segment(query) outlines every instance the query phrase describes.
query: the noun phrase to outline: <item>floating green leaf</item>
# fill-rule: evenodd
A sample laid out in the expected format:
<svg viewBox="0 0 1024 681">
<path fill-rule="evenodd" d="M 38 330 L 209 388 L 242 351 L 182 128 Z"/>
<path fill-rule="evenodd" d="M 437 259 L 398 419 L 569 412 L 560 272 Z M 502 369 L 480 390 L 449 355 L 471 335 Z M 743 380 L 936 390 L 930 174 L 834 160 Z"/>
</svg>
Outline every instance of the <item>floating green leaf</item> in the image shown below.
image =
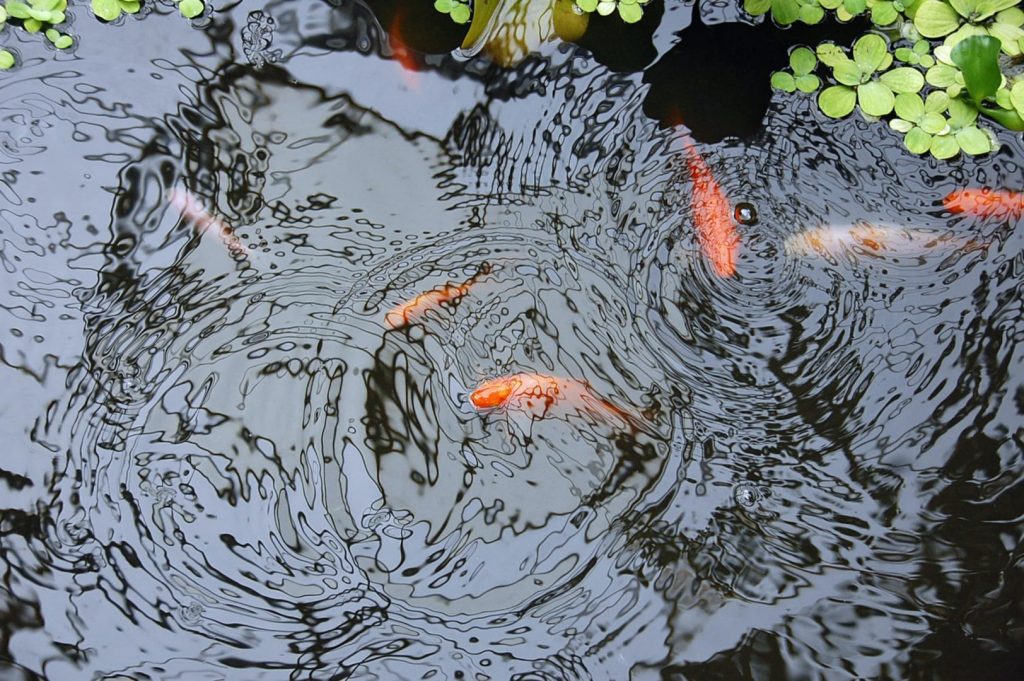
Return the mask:
<svg viewBox="0 0 1024 681">
<path fill-rule="evenodd" d="M 904 139 L 904 144 L 912 153 L 919 154 L 927 153 L 932 143 L 932 136 L 918 127 L 913 127 L 907 134 Z"/>
<path fill-rule="evenodd" d="M 819 96 L 818 104 L 823 113 L 832 118 L 842 118 L 850 114 L 853 110 L 857 101 L 857 95 L 855 90 L 851 88 L 843 86 L 833 86 L 825 89 Z"/>
<path fill-rule="evenodd" d="M 640 4 L 634 1 L 630 3 L 620 0 L 618 7 L 619 15 L 625 23 L 636 23 L 643 17 L 643 10 Z"/>
<path fill-rule="evenodd" d="M 784 71 L 778 71 L 773 73 L 770 80 L 772 87 L 778 90 L 791 93 L 796 91 L 796 82 L 794 76 Z"/>
<path fill-rule="evenodd" d="M 960 147 L 954 135 L 940 135 L 932 138 L 929 149 L 930 153 L 936 158 L 942 160 L 951 158 L 959 153 Z"/>
<path fill-rule="evenodd" d="M 990 152 L 992 149 L 991 141 L 988 135 L 976 126 L 969 126 L 956 132 L 954 136 L 961 149 L 968 154 L 976 155 Z"/>
<path fill-rule="evenodd" d="M 820 80 L 815 74 L 805 74 L 796 77 L 795 80 L 796 88 L 805 93 L 810 93 L 816 91 L 820 86 Z"/>
<path fill-rule="evenodd" d="M 925 83 L 924 76 L 916 69 L 909 67 L 900 67 L 883 73 L 879 78 L 879 81 L 895 93 L 915 93 L 921 90 Z"/>
<path fill-rule="evenodd" d="M 922 36 L 933 38 L 941 37 L 949 34 L 956 30 L 961 24 L 962 18 L 953 7 L 941 0 L 924 0 L 918 8 L 914 16 L 914 25 Z"/>
<path fill-rule="evenodd" d="M 1010 90 L 1010 102 L 1020 117 L 1024 118 L 1024 81 L 1018 81 Z"/>
<path fill-rule="evenodd" d="M 444 14 L 448 14 L 454 23 L 463 24 L 469 22 L 470 18 L 473 13 L 469 4 L 469 0 L 435 0 L 434 5 L 435 9 Z M 183 4 L 192 0 L 183 0 Z M 492 2 L 491 4 L 497 4 Z"/>
<path fill-rule="evenodd" d="M 185 18 L 194 18 L 200 15 L 204 10 L 204 3 L 200 0 L 182 0 L 179 4 L 179 11 Z M 468 17 L 469 8 L 465 5 L 466 15 L 465 19 L 461 23 L 468 21 Z M 453 12 L 452 17 L 458 22 Z"/>
<path fill-rule="evenodd" d="M 15 59 L 13 54 L 7 50 L 0 48 L 0 70 L 9 70 L 15 63 Z"/>
<path fill-rule="evenodd" d="M 893 111 L 895 99 L 893 91 L 878 81 L 871 81 L 857 87 L 857 100 L 860 107 L 865 113 L 871 116 L 879 117 L 887 115 Z"/>
<path fill-rule="evenodd" d="M 790 55 L 790 65 L 794 74 L 797 76 L 808 74 L 813 71 L 817 64 L 817 59 L 814 52 L 806 47 L 797 47 Z"/>
<path fill-rule="evenodd" d="M 875 34 L 868 34 L 858 39 L 853 45 L 853 59 L 857 66 L 864 72 L 869 73 L 877 70 L 884 60 L 887 53 L 887 44 L 884 38 Z"/>
</svg>

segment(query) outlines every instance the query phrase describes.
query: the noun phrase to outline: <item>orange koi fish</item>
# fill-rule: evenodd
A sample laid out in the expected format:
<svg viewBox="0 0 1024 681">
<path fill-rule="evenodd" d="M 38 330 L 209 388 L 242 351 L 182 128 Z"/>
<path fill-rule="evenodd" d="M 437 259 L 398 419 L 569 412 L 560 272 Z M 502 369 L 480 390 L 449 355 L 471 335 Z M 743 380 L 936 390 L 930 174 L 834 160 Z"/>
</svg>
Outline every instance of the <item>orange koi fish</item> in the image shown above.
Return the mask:
<svg viewBox="0 0 1024 681">
<path fill-rule="evenodd" d="M 698 239 L 705 256 L 709 259 L 713 269 L 718 276 L 727 277 L 734 275 L 736 260 L 740 239 L 732 220 L 733 214 L 727 198 L 699 153 L 691 143 L 686 141 L 687 161 L 693 185 L 693 192 L 691 202 Z"/>
<path fill-rule="evenodd" d="M 944 207 L 952 213 L 968 213 L 984 218 L 1014 219 L 1019 220 L 1024 214 L 1024 193 L 1005 190 L 996 190 L 984 188 L 966 188 L 953 191 L 944 200 Z"/>
<path fill-rule="evenodd" d="M 451 303 L 467 295 L 474 284 L 483 276 L 489 273 L 491 269 L 490 264 L 484 263 L 472 277 L 463 283 L 457 285 L 447 284 L 419 295 L 410 300 L 391 309 L 385 316 L 385 324 L 392 329 L 400 328 L 409 324 L 429 310 L 434 310 L 447 303 Z"/>
<path fill-rule="evenodd" d="M 202 235 L 211 234 L 219 240 L 228 250 L 233 255 L 249 255 L 250 251 L 234 233 L 233 229 L 218 217 L 209 212 L 198 198 L 185 189 L 174 187 L 168 194 L 167 200 L 169 204 L 180 212 L 183 219 L 192 223 L 197 234 Z"/>
<path fill-rule="evenodd" d="M 389 29 L 389 42 L 395 59 L 401 67 L 401 76 L 408 90 L 416 92 L 419 88 L 419 67 L 411 49 L 405 43 L 401 35 L 401 28 L 405 21 L 405 14 L 403 10 L 399 10 L 395 15 Z"/>
<path fill-rule="evenodd" d="M 633 429 L 638 419 L 636 415 L 613 404 L 595 395 L 587 383 L 579 380 L 534 373 L 518 373 L 488 380 L 483 383 L 470 394 L 469 399 L 473 406 L 479 410 L 510 409 L 528 412 L 540 417 L 547 416 L 557 406 L 567 406 L 601 417 L 611 417 L 624 421 Z"/>
</svg>

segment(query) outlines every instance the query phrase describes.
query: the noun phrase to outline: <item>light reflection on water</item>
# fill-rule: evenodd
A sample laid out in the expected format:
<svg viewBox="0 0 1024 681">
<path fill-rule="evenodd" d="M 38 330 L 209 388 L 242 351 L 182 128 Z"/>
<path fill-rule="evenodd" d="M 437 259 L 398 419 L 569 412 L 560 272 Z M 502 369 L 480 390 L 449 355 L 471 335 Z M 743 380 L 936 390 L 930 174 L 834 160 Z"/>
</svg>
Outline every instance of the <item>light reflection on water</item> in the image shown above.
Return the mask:
<svg viewBox="0 0 1024 681">
<path fill-rule="evenodd" d="M 553 679 L 907 677 L 943 650 L 995 660 L 1019 643 L 1021 431 L 1020 238 L 1012 224 L 945 214 L 940 197 L 969 182 L 1006 184 L 1021 176 L 1022 145 L 951 170 L 903 155 L 886 131 L 853 123 L 824 129 L 772 110 L 764 137 L 700 149 L 729 199 L 756 204 L 759 222 L 743 227 L 736 277 L 718 278 L 702 258 L 692 224 L 683 140 L 644 118 L 640 77 L 609 72 L 580 53 L 557 47 L 507 73 L 442 57 L 427 57 L 412 88 L 368 10 L 353 3 L 298 10 L 270 5 L 259 17 L 237 9 L 234 49 L 253 66 L 224 65 L 229 44 L 182 32 L 187 54 L 157 57 L 103 90 L 57 63 L 32 64 L 4 83 L 2 163 L 4 426 L 9 449 L 3 456 L 4 656 L 45 678 L 423 678 Z M 467 394 L 485 380 L 523 370 L 585 379 L 597 394 L 645 414 L 636 433 L 580 414 L 538 421 L 517 413 L 476 413 Z M 928 247 L 881 253 L 847 244 L 826 254 L 786 252 L 786 239 L 807 229 L 861 220 L 985 243 L 985 248 Z M 493 268 L 465 296 L 400 329 L 387 328 L 386 311 L 423 291 L 472 276 L 484 262 Z M 186 187 L 235 230 L 247 256 L 197 234 L 165 200 L 174 187 Z M 107 49 L 97 35 L 83 35 L 81 57 L 102 60 Z"/>
</svg>

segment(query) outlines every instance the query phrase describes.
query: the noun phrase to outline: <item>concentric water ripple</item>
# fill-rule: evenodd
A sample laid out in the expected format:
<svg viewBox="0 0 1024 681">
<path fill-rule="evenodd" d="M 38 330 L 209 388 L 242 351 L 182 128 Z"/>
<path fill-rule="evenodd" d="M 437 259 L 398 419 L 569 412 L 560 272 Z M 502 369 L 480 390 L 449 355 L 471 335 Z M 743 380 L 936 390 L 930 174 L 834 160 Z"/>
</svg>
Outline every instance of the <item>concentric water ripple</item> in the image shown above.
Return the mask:
<svg viewBox="0 0 1024 681">
<path fill-rule="evenodd" d="M 224 9 L 239 34 L 191 32 L 183 55 L 155 57 L 104 90 L 65 70 L 4 84 L 0 130 L 3 336 L 10 454 L 2 455 L 3 655 L 21 670 L 57 679 L 694 678 L 905 678 L 962 649 L 984 670 L 1011 656 L 1020 620 L 1021 331 L 1020 224 L 946 213 L 941 198 L 956 187 L 977 183 L 1008 187 L 1022 172 L 1019 135 L 990 157 L 948 167 L 906 156 L 885 126 L 817 121 L 812 109 L 771 112 L 759 140 L 696 146 L 728 199 L 756 206 L 757 223 L 735 225 L 741 241 L 734 277 L 717 276 L 699 249 L 683 128 L 663 130 L 642 115 L 643 74 L 611 73 L 579 48 L 553 45 L 512 69 L 435 54 L 405 65 L 372 9 L 358 2 Z M 482 382 L 521 371 L 576 378 L 629 421 L 566 408 L 547 417 L 473 409 L 467 395 Z M 425 292 L 465 283 L 465 292 L 398 326 L 387 312 Z M 82 37 L 81 58 L 111 58 L 99 32 Z M 43 169 L 76 190 L 58 207 Z M 81 160 L 58 162 L 70 139 Z M 181 205 L 205 207 L 206 215 L 179 215 Z M 159 11 L 145 21 L 177 26 Z"/>
</svg>

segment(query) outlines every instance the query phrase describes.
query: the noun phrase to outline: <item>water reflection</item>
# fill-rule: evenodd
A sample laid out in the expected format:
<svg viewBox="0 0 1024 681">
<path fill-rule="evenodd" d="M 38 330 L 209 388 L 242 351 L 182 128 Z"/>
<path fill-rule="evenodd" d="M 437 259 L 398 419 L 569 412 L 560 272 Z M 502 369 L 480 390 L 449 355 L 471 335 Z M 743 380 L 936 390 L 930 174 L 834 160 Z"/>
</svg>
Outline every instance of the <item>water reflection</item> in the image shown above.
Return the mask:
<svg viewBox="0 0 1024 681">
<path fill-rule="evenodd" d="M 944 665 L 941 646 L 982 656 L 994 676 L 1013 659 L 1019 611 L 1020 350 L 1020 244 L 1016 221 L 947 213 L 941 202 L 953 185 L 872 128 L 793 126 L 793 114 L 772 112 L 764 137 L 699 149 L 728 200 L 756 205 L 758 221 L 734 225 L 742 240 L 732 277 L 718 277 L 699 248 L 684 138 L 644 117 L 641 74 L 611 73 L 574 48 L 552 47 L 510 69 L 422 56 L 422 91 L 377 92 L 358 69 L 339 77 L 333 58 L 350 51 L 369 70 L 399 59 L 383 30 L 361 4 L 326 3 L 303 11 L 278 5 L 237 14 L 249 66 L 221 63 L 223 45 L 192 53 L 218 68 L 160 66 L 178 84 L 208 73 L 173 109 L 114 117 L 78 73 L 43 78 L 39 94 L 13 88 L 0 113 L 10 123 L 3 182 L 5 357 L 11 451 L 3 457 L 4 655 L 52 678 L 417 678 L 430 673 L 452 678 L 903 677 Z M 475 409 L 468 395 L 489 379 L 523 372 L 571 377 L 614 405 L 635 409 L 636 428 L 590 414 Z M 785 240 L 825 225 L 879 224 L 943 239 L 950 247 L 883 251 L 847 243 L 812 253 L 787 252 Z M 83 204 L 60 210 L 35 171 L 54 164 L 61 145 L 103 124 L 118 145 L 90 136 L 64 173 L 81 175 Z M 442 135 L 404 106 L 443 82 L 467 87 Z M 420 295 L 472 280 L 472 288 L 396 325 L 387 313 Z M 1024 148 L 1013 140 L 977 174 L 985 181 L 1019 177 Z M 230 224 L 240 249 L 196 232 L 197 214 Z M 203 209 L 183 216 L 167 195 L 186 190 Z M 116 199 L 84 180 L 106 164 Z"/>
</svg>

